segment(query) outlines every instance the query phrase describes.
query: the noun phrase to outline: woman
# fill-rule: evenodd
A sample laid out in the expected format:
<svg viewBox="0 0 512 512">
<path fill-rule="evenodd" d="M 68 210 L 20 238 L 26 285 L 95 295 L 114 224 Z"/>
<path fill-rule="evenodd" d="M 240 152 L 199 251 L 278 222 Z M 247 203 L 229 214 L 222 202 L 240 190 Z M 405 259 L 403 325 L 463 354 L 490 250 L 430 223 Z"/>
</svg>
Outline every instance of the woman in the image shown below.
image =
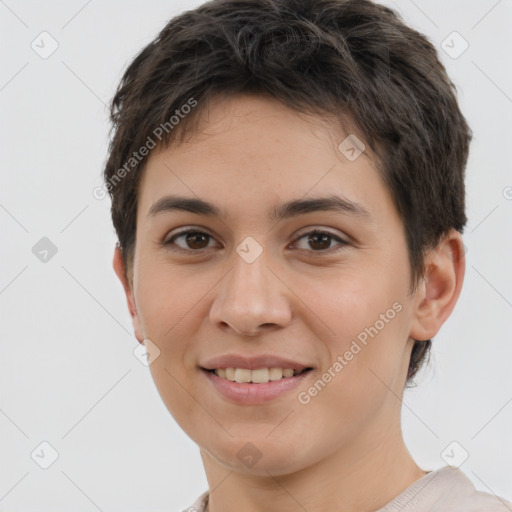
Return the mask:
<svg viewBox="0 0 512 512">
<path fill-rule="evenodd" d="M 478 491 L 460 469 L 460 445 L 448 445 L 443 456 L 447 466 L 430 472 L 416 465 L 403 440 L 400 421 L 402 395 L 428 354 L 432 340 L 455 307 L 463 282 L 465 263 L 461 233 L 465 224 L 464 177 L 471 132 L 457 104 L 452 85 L 430 42 L 402 22 L 392 10 L 368 1 L 322 0 L 214 0 L 172 19 L 154 41 L 141 51 L 126 71 L 112 104 L 114 133 L 105 170 L 105 186 L 112 198 L 112 216 L 119 240 L 113 266 L 124 287 L 136 337 L 146 346 L 151 372 L 162 399 L 179 425 L 199 445 L 209 487 L 188 510 L 205 511 L 435 511 L 505 511 L 512 505 L 502 498 Z"/>
</svg>

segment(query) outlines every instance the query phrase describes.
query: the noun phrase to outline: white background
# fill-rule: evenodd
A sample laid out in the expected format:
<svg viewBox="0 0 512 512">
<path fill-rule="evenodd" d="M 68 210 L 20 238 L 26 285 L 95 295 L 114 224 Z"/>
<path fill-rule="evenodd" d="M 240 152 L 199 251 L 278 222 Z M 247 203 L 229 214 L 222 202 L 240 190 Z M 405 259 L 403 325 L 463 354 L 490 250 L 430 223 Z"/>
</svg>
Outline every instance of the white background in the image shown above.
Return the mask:
<svg viewBox="0 0 512 512">
<path fill-rule="evenodd" d="M 96 200 L 91 191 L 100 184 L 108 143 L 107 107 L 123 71 L 133 56 L 155 37 L 170 17 L 201 2 L 194 1 L 136 1 L 32 1 L 0 0 L 0 128 L 2 185 L 0 189 L 1 262 L 0 281 L 0 511 L 179 511 L 191 504 L 207 485 L 197 447 L 178 427 L 162 403 L 148 371 L 131 353 L 136 346 L 122 290 L 110 266 L 115 238 L 109 215 L 109 199 Z M 404 393 L 403 430 L 410 451 L 420 466 L 430 471 L 446 465 L 440 454 L 455 440 L 470 454 L 461 467 L 477 488 L 512 499 L 512 342 L 510 332 L 512 305 L 512 200 L 510 155 L 512 106 L 512 77 L 510 64 L 512 7 L 511 0 L 403 0 L 386 3 L 398 9 L 409 24 L 427 35 L 437 48 L 459 92 L 460 104 L 475 134 L 467 172 L 467 270 L 462 295 L 456 309 L 435 340 L 432 363 L 417 379 L 419 386 Z M 59 458 L 45 471 L 30 456 L 43 440 L 58 450 Z M 470 44 L 468 50 L 454 60 L 440 46 L 454 30 Z M 46 30 L 60 45 L 48 59 L 42 59 L 30 46 Z M 41 237 L 48 237 L 59 251 L 44 264 L 31 251 Z M 450 38 L 447 43 L 460 51 L 462 40 Z"/>
</svg>

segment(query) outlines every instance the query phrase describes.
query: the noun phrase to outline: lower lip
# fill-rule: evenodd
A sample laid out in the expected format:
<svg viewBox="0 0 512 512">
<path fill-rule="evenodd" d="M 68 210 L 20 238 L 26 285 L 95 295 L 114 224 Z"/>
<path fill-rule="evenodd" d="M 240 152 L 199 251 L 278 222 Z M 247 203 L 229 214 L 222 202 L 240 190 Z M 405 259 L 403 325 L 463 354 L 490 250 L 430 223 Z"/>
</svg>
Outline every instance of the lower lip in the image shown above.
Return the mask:
<svg viewBox="0 0 512 512">
<path fill-rule="evenodd" d="M 202 372 L 218 392 L 227 398 L 238 404 L 253 405 L 268 402 L 289 392 L 296 388 L 308 378 L 313 370 L 306 371 L 296 376 L 285 378 L 275 381 L 270 381 L 266 383 L 238 383 L 218 376 L 212 372 L 202 369 Z"/>
</svg>

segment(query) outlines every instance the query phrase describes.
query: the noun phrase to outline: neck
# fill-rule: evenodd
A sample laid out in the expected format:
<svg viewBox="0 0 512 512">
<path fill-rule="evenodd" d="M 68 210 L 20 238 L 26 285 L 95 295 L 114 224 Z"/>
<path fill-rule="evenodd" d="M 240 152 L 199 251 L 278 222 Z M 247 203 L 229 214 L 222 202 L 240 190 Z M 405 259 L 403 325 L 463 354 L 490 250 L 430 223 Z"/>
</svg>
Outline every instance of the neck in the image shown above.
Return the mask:
<svg viewBox="0 0 512 512">
<path fill-rule="evenodd" d="M 233 512 L 241 510 L 245 512 L 295 512 L 300 509 L 321 512 L 336 510 L 347 512 L 375 511 L 384 506 L 416 481 L 427 473 L 417 466 L 406 447 L 398 424 L 398 429 L 389 427 L 384 433 L 375 429 L 362 435 L 347 446 L 342 446 L 327 457 L 305 468 L 286 475 L 273 476 L 272 468 L 266 468 L 266 477 L 239 473 L 221 464 L 206 451 L 200 450 L 210 490 L 208 512 Z"/>
</svg>

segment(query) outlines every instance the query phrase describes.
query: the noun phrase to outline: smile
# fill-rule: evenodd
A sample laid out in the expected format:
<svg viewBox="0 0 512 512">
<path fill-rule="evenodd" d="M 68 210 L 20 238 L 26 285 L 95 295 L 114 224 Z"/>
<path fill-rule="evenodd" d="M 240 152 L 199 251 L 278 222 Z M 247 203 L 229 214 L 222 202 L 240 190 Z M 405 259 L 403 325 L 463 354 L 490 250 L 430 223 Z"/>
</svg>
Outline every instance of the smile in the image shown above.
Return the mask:
<svg viewBox="0 0 512 512">
<path fill-rule="evenodd" d="M 252 370 L 244 368 L 216 368 L 218 369 L 208 370 L 221 378 L 234 382 L 241 383 L 253 383 L 258 384 L 267 383 L 270 381 L 278 381 L 287 378 L 293 377 L 311 369 L 307 368 L 300 370 L 295 370 L 291 368 L 261 368 Z"/>
<path fill-rule="evenodd" d="M 259 368 L 252 370 L 244 368 L 230 368 L 201 369 L 202 373 L 206 378 L 209 385 L 216 395 L 237 405 L 260 405 L 280 398 L 284 398 L 299 387 L 304 387 L 309 379 L 314 377 L 313 368 L 305 368 L 297 371 L 289 368 L 284 369 L 275 367 L 265 368 Z"/>
</svg>

